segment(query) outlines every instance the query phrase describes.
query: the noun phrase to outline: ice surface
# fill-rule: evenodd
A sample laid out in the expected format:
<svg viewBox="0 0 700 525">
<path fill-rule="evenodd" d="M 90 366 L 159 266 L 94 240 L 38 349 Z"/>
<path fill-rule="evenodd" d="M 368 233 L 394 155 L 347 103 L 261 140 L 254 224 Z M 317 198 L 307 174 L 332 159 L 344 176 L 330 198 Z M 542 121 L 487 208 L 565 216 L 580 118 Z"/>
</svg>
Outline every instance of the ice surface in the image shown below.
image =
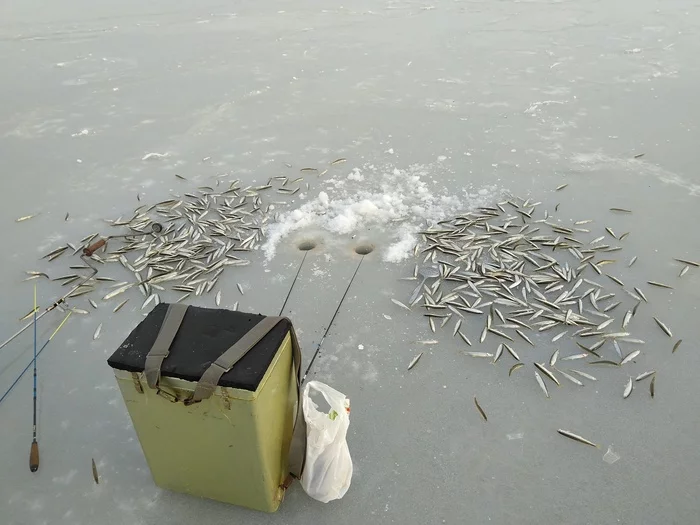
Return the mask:
<svg viewBox="0 0 700 525">
<path fill-rule="evenodd" d="M 143 317 L 138 291 L 117 315 L 108 303 L 86 316 L 73 316 L 38 361 L 40 472 L 30 474 L 27 463 L 31 434 L 31 377 L 27 375 L 0 406 L 0 504 L 2 525 L 150 525 L 164 522 L 221 524 L 500 523 L 697 523 L 700 421 L 697 416 L 700 273 L 692 270 L 680 280 L 672 257 L 698 259 L 700 103 L 700 12 L 689 0 L 419 2 L 414 0 L 181 2 L 124 0 L 119 2 L 7 0 L 0 15 L 0 152 L 4 201 L 0 214 L 3 241 L 0 340 L 20 328 L 19 317 L 31 309 L 31 283 L 22 283 L 26 269 L 64 276 L 79 259 L 63 256 L 51 264 L 39 257 L 59 244 L 114 230 L 101 219 L 130 215 L 137 206 L 158 202 L 203 186 L 263 184 L 272 176 L 303 177 L 304 187 L 269 222 L 267 251 L 251 253 L 252 265 L 234 270 L 222 283 L 224 304 L 251 312 L 278 313 L 303 257 L 295 245 L 306 235 L 323 241 L 307 257 L 285 311 L 296 325 L 307 364 L 358 263 L 356 243 L 368 241 L 377 247 L 364 261 L 309 375 L 346 392 L 354 403 L 348 444 L 356 467 L 352 488 L 341 502 L 317 505 L 294 484 L 275 517 L 164 491 L 155 487 L 126 411 L 105 360 Z M 510 376 L 486 361 L 465 358 L 458 338 L 426 331 L 419 315 L 391 304 L 389 297 L 408 298 L 416 283 L 397 280 L 412 272 L 415 232 L 427 221 L 494 199 L 504 191 L 540 202 L 564 221 L 591 218 L 596 228 L 632 233 L 624 241 L 625 258 L 639 256 L 629 271 L 622 260 L 606 268 L 650 297 L 632 323 L 635 335 L 647 341 L 643 359 L 628 371 L 657 370 L 657 394 L 652 400 L 644 387 L 624 401 L 612 375 L 584 388 L 561 384 L 546 401 L 526 374 Z M 30 332 L 0 352 L 0 390 L 4 390 L 31 359 Z M 572 429 L 624 454 L 612 468 L 600 461 L 600 452 L 558 436 L 556 428 Z M 674 355 L 667 337 L 645 319 L 659 315 L 685 342 Z M 63 316 L 53 311 L 39 323 L 39 341 L 46 341 Z M 38 281 L 41 305 L 64 292 L 59 282 Z M 483 424 L 469 405 L 474 396 L 488 404 L 489 421 Z M 646 289 L 645 280 L 674 281 L 673 293 Z M 474 342 L 482 327 L 466 321 L 462 326 Z M 612 215 L 609 207 L 632 208 L 632 215 Z M 91 458 L 97 462 L 101 484 L 92 481 Z M 407 363 L 423 350 L 420 364 L 407 373 Z M 549 339 L 531 351 L 551 355 Z M 214 307 L 213 293 L 192 303 Z M 71 305 L 92 311 L 84 296 Z M 14 219 L 38 212 L 42 215 L 19 224 Z M 91 340 L 98 324 L 105 323 L 100 340 Z"/>
</svg>

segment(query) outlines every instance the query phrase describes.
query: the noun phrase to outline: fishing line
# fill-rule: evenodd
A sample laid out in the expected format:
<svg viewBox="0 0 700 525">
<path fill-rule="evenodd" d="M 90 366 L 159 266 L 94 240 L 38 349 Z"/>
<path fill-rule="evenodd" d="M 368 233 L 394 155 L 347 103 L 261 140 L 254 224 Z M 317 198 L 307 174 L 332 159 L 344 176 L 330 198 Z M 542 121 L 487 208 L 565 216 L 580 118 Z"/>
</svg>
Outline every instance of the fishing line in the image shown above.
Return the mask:
<svg viewBox="0 0 700 525">
<path fill-rule="evenodd" d="M 343 302 L 346 297 L 355 278 L 366 255 L 367 254 L 363 254 L 351 279 L 327 327 L 308 366 L 305 372 L 301 382 L 303 384 L 309 371 L 313 364 L 330 329 L 340 309 Z"/>
<path fill-rule="evenodd" d="M 81 258 L 85 264 L 91 268 L 92 272 L 91 274 L 86 276 L 75 286 L 36 317 L 36 321 L 40 320 L 45 315 L 65 302 L 68 297 L 96 275 L 98 271 L 96 267 L 92 266 L 86 259 L 86 255 L 82 255 Z M 0 345 L 0 350 L 6 346 L 20 335 L 34 323 L 30 322 L 2 343 Z M 37 309 L 39 308 L 35 307 L 35 314 Z"/>
<path fill-rule="evenodd" d="M 33 428 L 32 426 L 33 438 L 30 450 L 29 464 L 31 472 L 36 472 L 39 467 L 39 449 L 37 439 L 37 288 L 35 283 L 34 288 L 34 326 L 33 357 Z"/>
<path fill-rule="evenodd" d="M 0 405 L 4 400 L 14 388 L 24 375 L 29 369 L 32 365 L 34 361 L 33 361 L 28 364 L 2 396 L 0 399 Z M 63 326 L 70 316 L 71 316 L 72 312 L 69 312 L 61 323 L 42 347 L 36 354 L 36 358 L 38 358 L 53 338 Z"/>
<path fill-rule="evenodd" d="M 300 272 L 305 261 L 307 254 L 310 252 L 307 250 L 305 252 L 295 277 L 287 295 L 280 311 L 279 316 L 281 316 L 283 312 L 289 298 L 290 297 L 295 284 L 300 274 Z"/>
<path fill-rule="evenodd" d="M 102 238 L 90 245 L 83 248 L 83 253 L 80 257 L 83 262 L 91 269 L 91 273 L 83 278 L 80 282 L 36 317 L 36 321 L 40 320 L 42 317 L 65 302 L 72 294 L 95 276 L 98 272 L 97 268 L 88 262 L 87 258 L 91 258 L 96 251 L 106 246 L 108 240 L 116 238 L 137 236 L 139 234 L 129 234 L 125 235 L 111 236 Z M 33 324 L 30 322 L 2 343 L 0 345 L 0 349 L 2 349 L 20 335 Z M 163 230 L 163 226 L 158 223 L 151 223 L 151 232 L 154 234 L 160 234 Z M 35 315 L 37 309 L 35 304 Z M 146 236 L 147 233 L 140 233 Z"/>
</svg>

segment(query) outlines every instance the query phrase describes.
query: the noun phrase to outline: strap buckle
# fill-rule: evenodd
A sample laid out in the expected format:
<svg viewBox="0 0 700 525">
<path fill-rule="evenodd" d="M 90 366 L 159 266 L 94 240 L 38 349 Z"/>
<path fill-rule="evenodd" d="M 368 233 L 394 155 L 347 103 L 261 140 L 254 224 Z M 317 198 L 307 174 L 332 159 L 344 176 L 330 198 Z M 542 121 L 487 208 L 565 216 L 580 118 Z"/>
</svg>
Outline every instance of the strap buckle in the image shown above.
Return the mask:
<svg viewBox="0 0 700 525">
<path fill-rule="evenodd" d="M 174 393 L 168 392 L 161 387 L 157 385 L 156 394 L 176 404 L 179 400 L 178 396 Z"/>
</svg>

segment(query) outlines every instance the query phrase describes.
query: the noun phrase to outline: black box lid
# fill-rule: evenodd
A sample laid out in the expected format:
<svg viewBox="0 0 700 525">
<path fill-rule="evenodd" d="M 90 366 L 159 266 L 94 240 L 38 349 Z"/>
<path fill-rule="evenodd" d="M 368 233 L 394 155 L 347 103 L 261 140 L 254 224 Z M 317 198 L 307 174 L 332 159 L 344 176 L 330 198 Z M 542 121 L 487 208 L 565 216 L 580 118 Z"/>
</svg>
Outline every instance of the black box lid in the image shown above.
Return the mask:
<svg viewBox="0 0 700 525">
<path fill-rule="evenodd" d="M 171 345 L 169 354 L 161 368 L 161 375 L 197 382 L 208 367 L 265 316 L 221 309 L 211 309 L 189 306 L 179 330 Z M 291 322 L 284 320 L 278 324 L 228 372 L 222 376 L 219 385 L 251 391 L 255 391 L 291 327 Z M 165 317 L 169 304 L 162 303 L 154 308 L 149 314 L 132 332 L 107 361 L 112 368 L 132 372 L 143 372 L 146 357 L 156 339 Z"/>
</svg>

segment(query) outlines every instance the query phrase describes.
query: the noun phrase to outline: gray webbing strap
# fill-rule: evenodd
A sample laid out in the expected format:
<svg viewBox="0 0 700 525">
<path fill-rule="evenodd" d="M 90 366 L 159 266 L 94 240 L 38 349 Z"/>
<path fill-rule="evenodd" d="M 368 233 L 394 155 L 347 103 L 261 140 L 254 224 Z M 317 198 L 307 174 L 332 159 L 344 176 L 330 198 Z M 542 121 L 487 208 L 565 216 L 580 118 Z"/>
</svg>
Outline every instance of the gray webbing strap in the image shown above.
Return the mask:
<svg viewBox="0 0 700 525">
<path fill-rule="evenodd" d="M 280 322 L 287 318 L 279 317 L 266 317 L 257 324 L 238 341 L 218 358 L 204 373 L 196 386 L 192 396 L 185 403 L 190 404 L 209 398 L 215 390 L 222 375 L 232 369 L 238 361 L 242 358 L 264 337 Z M 304 467 L 306 451 L 306 425 L 303 413 L 301 395 L 301 353 L 295 331 L 290 321 L 290 334 L 292 343 L 293 361 L 296 381 L 297 399 L 297 409 L 289 457 L 290 473 L 297 478 L 301 477 Z"/>
<path fill-rule="evenodd" d="M 293 363 L 295 374 L 297 397 L 297 407 L 292 439 L 290 446 L 289 457 L 289 471 L 295 478 L 300 479 L 304 471 L 307 445 L 307 427 L 303 412 L 301 384 L 301 371 L 302 357 L 299 343 L 293 326 L 290 321 L 290 331 L 292 343 L 293 357 Z"/>
<path fill-rule="evenodd" d="M 192 396 L 188 399 L 188 403 L 195 403 L 208 398 L 213 394 L 223 374 L 231 370 L 236 363 L 242 358 L 271 330 L 278 324 L 281 318 L 269 317 L 265 317 L 260 321 L 233 345 L 227 350 L 213 363 L 205 371 L 196 386 Z"/>
<path fill-rule="evenodd" d="M 157 388 L 160 378 L 162 362 L 168 356 L 170 347 L 181 325 L 187 309 L 187 305 L 179 304 L 171 304 L 168 308 L 166 315 L 158 335 L 151 349 L 147 355 L 145 363 L 144 372 L 148 386 L 153 389 Z"/>
</svg>

